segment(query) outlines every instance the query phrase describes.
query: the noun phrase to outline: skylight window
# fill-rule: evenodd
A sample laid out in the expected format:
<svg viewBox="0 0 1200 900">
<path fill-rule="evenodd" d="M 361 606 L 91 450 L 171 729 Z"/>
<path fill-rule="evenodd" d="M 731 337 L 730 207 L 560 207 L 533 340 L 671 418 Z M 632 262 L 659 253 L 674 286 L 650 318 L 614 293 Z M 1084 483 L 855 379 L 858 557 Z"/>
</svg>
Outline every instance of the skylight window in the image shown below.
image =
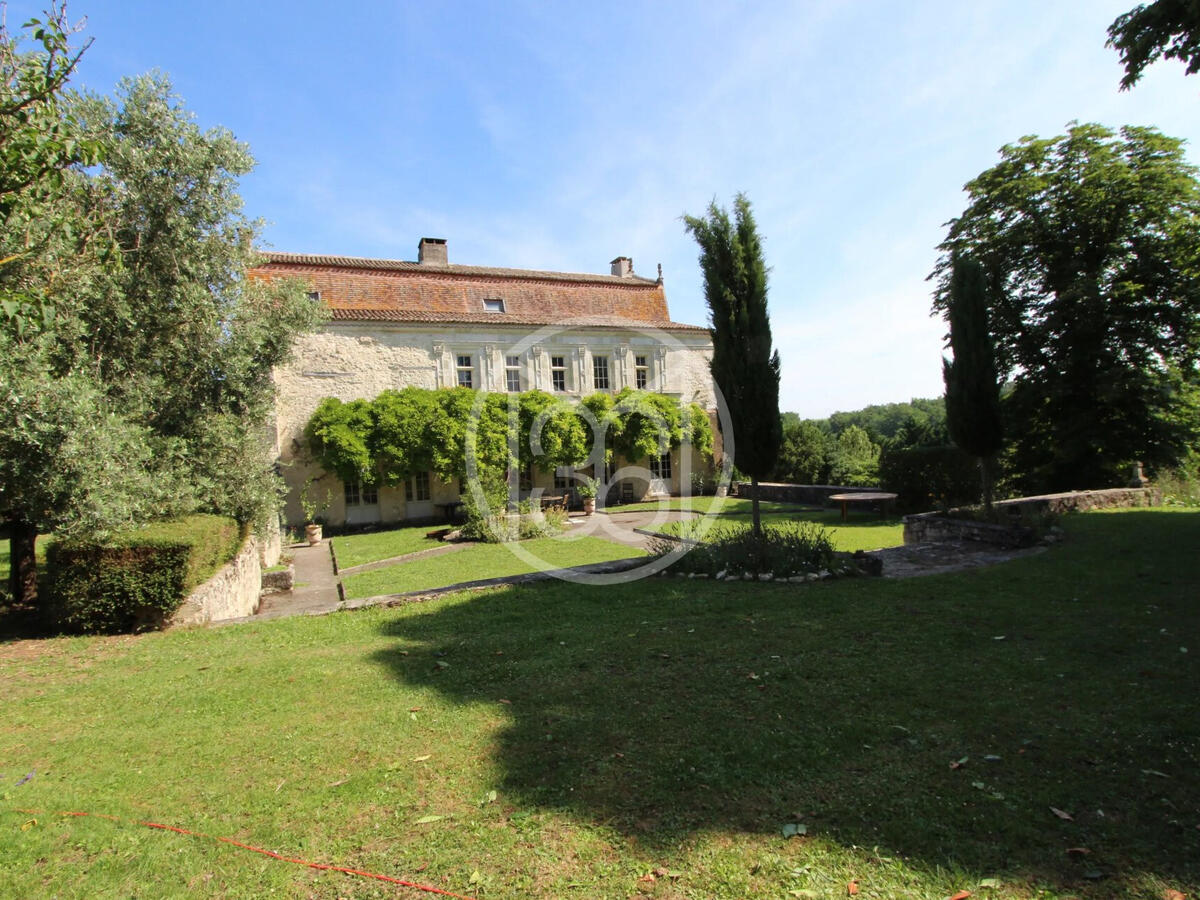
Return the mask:
<svg viewBox="0 0 1200 900">
<path fill-rule="evenodd" d="M 493 298 L 488 299 L 484 299 L 484 307 L 486 312 L 501 313 L 505 313 L 505 305 L 503 299 Z"/>
</svg>

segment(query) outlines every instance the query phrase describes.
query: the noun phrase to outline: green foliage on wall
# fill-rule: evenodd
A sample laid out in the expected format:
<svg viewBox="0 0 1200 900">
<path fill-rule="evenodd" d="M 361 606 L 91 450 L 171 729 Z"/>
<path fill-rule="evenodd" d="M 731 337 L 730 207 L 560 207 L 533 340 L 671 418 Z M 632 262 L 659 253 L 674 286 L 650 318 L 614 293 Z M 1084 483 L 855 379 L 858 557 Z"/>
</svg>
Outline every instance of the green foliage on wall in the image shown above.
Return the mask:
<svg viewBox="0 0 1200 900">
<path fill-rule="evenodd" d="M 609 461 L 614 450 L 632 462 L 661 454 L 688 442 L 703 455 L 712 457 L 713 435 L 708 414 L 695 403 L 684 406 L 664 395 L 626 388 L 617 394 L 594 394 L 574 403 L 538 390 L 518 394 L 483 392 L 465 388 L 431 389 L 410 387 L 382 392 L 376 399 L 345 402 L 332 398 L 323 399 L 305 427 L 305 437 L 315 462 L 344 481 L 397 484 L 418 473 L 431 471 L 444 481 L 470 476 L 469 463 L 474 458 L 477 475 L 489 477 L 510 467 L 536 466 L 544 471 Z M 603 459 L 588 458 L 600 444 L 604 449 Z"/>
</svg>

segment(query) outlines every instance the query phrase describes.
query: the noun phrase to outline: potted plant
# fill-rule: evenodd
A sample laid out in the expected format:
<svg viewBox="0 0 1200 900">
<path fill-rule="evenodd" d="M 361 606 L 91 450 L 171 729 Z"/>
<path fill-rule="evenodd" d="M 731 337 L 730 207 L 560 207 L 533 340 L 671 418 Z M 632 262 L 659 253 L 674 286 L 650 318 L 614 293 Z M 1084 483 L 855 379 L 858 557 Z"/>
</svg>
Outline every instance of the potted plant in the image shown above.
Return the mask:
<svg viewBox="0 0 1200 900">
<path fill-rule="evenodd" d="M 596 505 L 596 498 L 599 486 L 599 482 L 595 478 L 585 477 L 581 482 L 577 490 L 582 502 L 583 511 L 585 515 L 593 515 Z"/>
<path fill-rule="evenodd" d="M 321 516 L 329 502 L 327 492 L 323 491 L 319 494 L 314 490 L 315 478 L 309 478 L 305 483 L 300 493 L 299 500 L 305 519 L 305 538 L 310 546 L 314 546 L 320 543 L 323 538 Z"/>
</svg>

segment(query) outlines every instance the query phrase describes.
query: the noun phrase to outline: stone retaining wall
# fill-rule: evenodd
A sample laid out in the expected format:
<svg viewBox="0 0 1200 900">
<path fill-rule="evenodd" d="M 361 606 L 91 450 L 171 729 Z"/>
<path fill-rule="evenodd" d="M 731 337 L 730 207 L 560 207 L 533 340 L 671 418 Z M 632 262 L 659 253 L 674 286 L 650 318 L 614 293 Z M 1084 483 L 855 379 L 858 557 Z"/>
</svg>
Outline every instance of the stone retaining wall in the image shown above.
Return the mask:
<svg viewBox="0 0 1200 900">
<path fill-rule="evenodd" d="M 257 611 L 262 587 L 261 544 L 256 537 L 250 536 L 235 557 L 208 580 L 194 589 L 167 622 L 166 627 L 204 624 L 215 621 L 252 615 Z"/>
<path fill-rule="evenodd" d="M 826 506 L 830 495 L 842 493 L 854 493 L 880 491 L 880 487 L 852 487 L 828 485 L 806 485 L 760 482 L 757 487 L 758 499 L 766 501 Z M 753 499 L 755 493 L 754 486 L 749 482 L 736 482 L 736 489 L 738 498 Z"/>
<path fill-rule="evenodd" d="M 1156 488 L 1118 488 L 1042 495 L 1001 501 L 994 503 L 997 512 L 1010 514 L 1013 522 L 999 524 L 952 517 L 936 511 L 904 516 L 904 544 L 944 541 L 974 541 L 1008 547 L 1030 546 L 1038 540 L 1036 532 L 1021 520 L 1026 515 L 1059 514 L 1106 508 L 1131 508 L 1161 505 L 1161 492 Z"/>
</svg>

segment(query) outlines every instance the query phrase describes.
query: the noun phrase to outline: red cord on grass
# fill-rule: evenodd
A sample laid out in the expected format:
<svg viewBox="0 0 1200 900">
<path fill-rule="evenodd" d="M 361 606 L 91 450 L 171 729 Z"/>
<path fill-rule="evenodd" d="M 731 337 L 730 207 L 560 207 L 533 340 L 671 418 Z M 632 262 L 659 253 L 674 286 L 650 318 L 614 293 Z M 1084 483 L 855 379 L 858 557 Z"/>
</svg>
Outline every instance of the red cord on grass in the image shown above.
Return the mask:
<svg viewBox="0 0 1200 900">
<path fill-rule="evenodd" d="M 193 831 L 165 824 L 135 820 L 135 824 L 154 829 L 173 832 L 180 834 L 228 844 L 278 860 L 318 870 L 336 872 L 390 883 L 433 894 L 464 900 L 476 899 L 431 886 L 408 881 L 387 875 L 289 857 L 226 837 L 214 837 Z M 72 811 L 57 812 L 59 816 L 80 817 L 96 817 L 118 822 L 123 821 L 117 817 L 103 814 Z M 35 815 L 45 814 L 43 811 L 17 808 L 16 812 Z"/>
</svg>

